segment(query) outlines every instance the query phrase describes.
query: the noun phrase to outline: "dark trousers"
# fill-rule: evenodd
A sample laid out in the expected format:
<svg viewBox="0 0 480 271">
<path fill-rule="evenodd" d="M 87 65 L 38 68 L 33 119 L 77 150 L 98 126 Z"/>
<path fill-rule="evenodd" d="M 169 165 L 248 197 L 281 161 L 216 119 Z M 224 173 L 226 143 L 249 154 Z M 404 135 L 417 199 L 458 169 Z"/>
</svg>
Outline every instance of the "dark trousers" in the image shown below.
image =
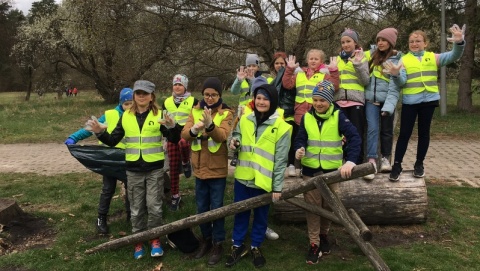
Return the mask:
<svg viewBox="0 0 480 271">
<path fill-rule="evenodd" d="M 294 120 L 289 120 L 291 121 L 285 121 L 292 126 L 292 130 L 291 143 L 288 155 L 288 164 L 287 166 L 291 164 L 294 165 L 295 161 L 295 155 L 294 144 L 295 138 L 298 133 L 299 127 L 300 126 L 296 124 Z"/>
<path fill-rule="evenodd" d="M 364 106 L 359 105 L 355 105 L 357 106 L 343 107 L 341 109 L 352 124 L 356 127 L 359 134 L 361 138 L 361 143 L 362 141 L 361 147 L 360 154 L 356 162 L 357 165 L 363 163 L 364 159 L 364 144 L 366 121 Z M 344 150 L 345 153 L 348 152 L 348 141 Z"/>
<path fill-rule="evenodd" d="M 226 178 L 202 179 L 196 178 L 195 185 L 195 196 L 197 208 L 197 215 L 208 211 L 223 207 L 225 189 L 226 187 Z M 213 221 L 200 224 L 201 233 L 204 239 L 212 238 L 215 243 L 220 242 L 225 240 L 225 218 L 223 217 Z"/>
<path fill-rule="evenodd" d="M 107 215 L 109 211 L 111 201 L 115 193 L 116 188 L 117 180 L 115 177 L 105 176 L 103 176 L 103 185 L 100 197 L 98 209 L 98 214 L 101 215 Z M 125 204 L 125 208 L 127 213 L 130 213 L 130 203 L 128 199 L 128 194 L 126 197 Z M 125 190 L 127 191 L 127 183 L 126 181 L 124 182 L 125 186 Z"/>
<path fill-rule="evenodd" d="M 418 141 L 416 158 L 417 162 L 423 162 L 429 147 L 430 137 L 430 131 L 431 123 L 436 106 L 436 105 L 413 104 L 415 105 L 402 104 L 402 108 L 400 126 L 400 133 L 397 142 L 395 152 L 395 162 L 402 163 L 405 154 L 407 149 L 408 143 L 414 128 L 415 122 L 418 116 Z"/>
</svg>

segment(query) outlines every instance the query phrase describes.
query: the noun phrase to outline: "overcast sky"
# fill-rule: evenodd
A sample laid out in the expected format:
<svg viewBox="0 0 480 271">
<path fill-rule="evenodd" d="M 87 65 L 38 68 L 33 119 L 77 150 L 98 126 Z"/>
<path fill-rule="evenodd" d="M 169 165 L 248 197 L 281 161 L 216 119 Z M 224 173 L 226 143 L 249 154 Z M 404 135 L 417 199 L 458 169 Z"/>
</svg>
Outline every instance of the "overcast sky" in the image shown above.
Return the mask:
<svg viewBox="0 0 480 271">
<path fill-rule="evenodd" d="M 37 2 L 40 0 L 13 0 L 13 5 L 12 3 L 13 8 L 16 8 L 22 11 L 24 15 L 27 15 L 31 6 L 33 2 Z M 55 0 L 56 3 L 60 3 L 62 1 L 60 0 Z"/>
</svg>

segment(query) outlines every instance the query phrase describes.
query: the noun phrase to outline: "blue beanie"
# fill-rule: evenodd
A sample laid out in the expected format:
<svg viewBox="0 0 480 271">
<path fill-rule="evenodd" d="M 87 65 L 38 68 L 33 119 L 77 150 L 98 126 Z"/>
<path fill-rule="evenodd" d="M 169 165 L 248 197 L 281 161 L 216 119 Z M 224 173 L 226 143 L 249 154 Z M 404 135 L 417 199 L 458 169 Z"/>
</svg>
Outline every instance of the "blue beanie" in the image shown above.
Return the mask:
<svg viewBox="0 0 480 271">
<path fill-rule="evenodd" d="M 267 90 L 266 90 L 262 88 L 258 88 L 258 90 L 255 96 L 259 94 L 261 94 L 268 100 L 272 99 L 271 98 Z"/>
<path fill-rule="evenodd" d="M 133 100 L 133 90 L 130 88 L 125 88 L 121 90 L 119 98 L 119 103 L 121 106 L 124 102 Z"/>
<path fill-rule="evenodd" d="M 329 104 L 333 102 L 335 90 L 334 85 L 330 82 L 326 80 L 325 80 L 318 83 L 313 90 L 312 96 L 317 96 L 323 98 L 329 102 Z"/>
</svg>

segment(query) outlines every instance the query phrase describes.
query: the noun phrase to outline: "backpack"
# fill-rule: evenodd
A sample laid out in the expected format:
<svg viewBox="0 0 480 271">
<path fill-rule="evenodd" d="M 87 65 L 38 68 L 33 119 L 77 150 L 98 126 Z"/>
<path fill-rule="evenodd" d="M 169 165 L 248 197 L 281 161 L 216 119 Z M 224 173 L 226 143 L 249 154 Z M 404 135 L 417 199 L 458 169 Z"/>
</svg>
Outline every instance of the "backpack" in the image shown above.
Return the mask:
<svg viewBox="0 0 480 271">
<path fill-rule="evenodd" d="M 191 228 L 186 228 L 188 229 L 183 229 L 169 234 L 165 237 L 167 237 L 167 242 L 173 249 L 177 249 L 182 252 L 185 253 L 191 253 L 195 251 L 199 248 L 200 243 L 198 239 L 194 233 L 193 232 Z"/>
</svg>

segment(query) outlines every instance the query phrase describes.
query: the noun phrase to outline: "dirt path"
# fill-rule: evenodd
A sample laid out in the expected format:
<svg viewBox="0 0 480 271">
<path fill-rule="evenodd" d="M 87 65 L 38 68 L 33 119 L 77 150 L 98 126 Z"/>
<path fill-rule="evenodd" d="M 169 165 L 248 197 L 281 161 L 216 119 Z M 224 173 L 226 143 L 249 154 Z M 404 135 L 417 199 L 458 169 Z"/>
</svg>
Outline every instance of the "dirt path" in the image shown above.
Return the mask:
<svg viewBox="0 0 480 271">
<path fill-rule="evenodd" d="M 35 173 L 43 175 L 52 175 L 64 173 L 81 172 L 87 172 L 89 171 L 72 156 L 64 144 L 54 143 L 47 143 L 45 144 L 0 144 L 0 172 Z M 425 162 L 426 174 L 429 179 L 439 180 L 453 182 L 458 185 L 468 185 L 474 187 L 480 187 L 480 172 L 478 169 L 478 164 L 480 160 L 480 141 L 438 140 L 432 140 L 427 157 Z M 405 171 L 412 170 L 415 159 L 415 150 L 417 143 L 414 141 L 409 144 L 403 165 Z"/>
</svg>

